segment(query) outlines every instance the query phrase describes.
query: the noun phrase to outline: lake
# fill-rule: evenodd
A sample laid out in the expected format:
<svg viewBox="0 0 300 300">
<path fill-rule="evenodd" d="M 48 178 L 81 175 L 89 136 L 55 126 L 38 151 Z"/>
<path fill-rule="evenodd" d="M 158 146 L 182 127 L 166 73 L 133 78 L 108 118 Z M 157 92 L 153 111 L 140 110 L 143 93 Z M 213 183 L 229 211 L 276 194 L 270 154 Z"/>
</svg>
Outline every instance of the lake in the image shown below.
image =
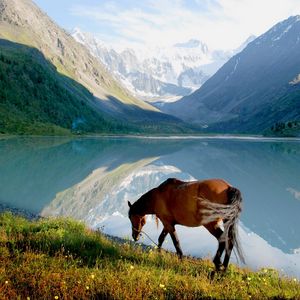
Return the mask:
<svg viewBox="0 0 300 300">
<path fill-rule="evenodd" d="M 46 216 L 69 216 L 83 221 L 92 228 L 100 228 L 106 233 L 122 237 L 131 237 L 131 225 L 127 216 L 128 211 L 127 200 L 134 202 L 145 192 L 171 177 L 187 180 L 214 178 L 223 178 L 242 191 L 243 199 L 243 210 L 239 226 L 239 231 L 247 265 L 254 270 L 263 267 L 277 268 L 281 273 L 300 278 L 300 228 L 299 224 L 300 206 L 300 141 L 287 139 L 229 138 L 214 137 L 198 138 L 80 138 L 76 139 L 43 137 L 39 138 L 14 138 L 0 139 L 0 203 Z M 177 226 L 178 234 L 184 254 L 202 257 L 214 257 L 217 245 L 216 240 L 203 228 L 189 228 Z M 150 216 L 144 229 L 155 241 L 158 237 L 163 225 L 157 228 L 154 220 Z M 175 251 L 169 238 L 163 247 Z M 152 244 L 146 237 L 142 242 Z M 231 261 L 237 262 L 233 254 Z"/>
</svg>

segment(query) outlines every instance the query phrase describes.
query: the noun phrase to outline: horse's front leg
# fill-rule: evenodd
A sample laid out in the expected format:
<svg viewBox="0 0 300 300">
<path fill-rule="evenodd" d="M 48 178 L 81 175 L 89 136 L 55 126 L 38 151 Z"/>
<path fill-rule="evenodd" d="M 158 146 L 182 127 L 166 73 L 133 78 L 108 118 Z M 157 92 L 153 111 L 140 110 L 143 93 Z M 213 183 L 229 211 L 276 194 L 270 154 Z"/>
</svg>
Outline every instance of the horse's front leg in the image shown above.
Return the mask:
<svg viewBox="0 0 300 300">
<path fill-rule="evenodd" d="M 167 236 L 168 232 L 167 230 L 163 229 L 158 239 L 158 249 L 160 250 L 164 241 L 166 236 Z"/>
<path fill-rule="evenodd" d="M 173 229 L 169 232 L 170 234 L 174 245 L 178 256 L 180 257 L 178 258 L 182 258 L 183 254 L 182 250 L 181 249 L 177 234 L 175 229 L 173 226 Z"/>
</svg>

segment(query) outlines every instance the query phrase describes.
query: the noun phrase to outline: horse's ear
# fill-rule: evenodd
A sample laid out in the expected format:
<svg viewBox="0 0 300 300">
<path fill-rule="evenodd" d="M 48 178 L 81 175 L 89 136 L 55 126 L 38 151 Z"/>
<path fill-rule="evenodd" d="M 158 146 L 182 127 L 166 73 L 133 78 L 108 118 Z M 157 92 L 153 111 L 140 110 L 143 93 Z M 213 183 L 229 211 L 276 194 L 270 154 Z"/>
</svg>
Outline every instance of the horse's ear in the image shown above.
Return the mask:
<svg viewBox="0 0 300 300">
<path fill-rule="evenodd" d="M 130 209 L 132 206 L 132 205 L 128 200 L 128 205 Z"/>
</svg>

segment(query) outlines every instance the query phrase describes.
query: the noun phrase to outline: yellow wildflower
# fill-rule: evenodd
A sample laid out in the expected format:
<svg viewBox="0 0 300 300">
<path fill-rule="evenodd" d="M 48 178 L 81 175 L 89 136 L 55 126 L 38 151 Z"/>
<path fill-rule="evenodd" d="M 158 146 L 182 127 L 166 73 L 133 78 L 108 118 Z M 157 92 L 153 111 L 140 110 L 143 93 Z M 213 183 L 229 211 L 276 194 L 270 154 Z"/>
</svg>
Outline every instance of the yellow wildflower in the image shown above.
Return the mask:
<svg viewBox="0 0 300 300">
<path fill-rule="evenodd" d="M 94 273 L 93 275 L 92 273 L 91 278 L 94 279 L 95 277 Z"/>
<path fill-rule="evenodd" d="M 165 285 L 163 284 L 159 284 L 160 289 L 161 288 L 165 288 Z"/>
<path fill-rule="evenodd" d="M 132 265 L 131 264 L 130 269 L 134 269 L 134 266 Z"/>
<path fill-rule="evenodd" d="M 59 299 L 59 297 L 57 296 L 55 296 L 54 299 Z"/>
<path fill-rule="evenodd" d="M 89 290 L 89 286 L 86 286 L 86 290 Z"/>
<path fill-rule="evenodd" d="M 6 279 L 5 284 L 8 284 L 8 281 Z"/>
</svg>

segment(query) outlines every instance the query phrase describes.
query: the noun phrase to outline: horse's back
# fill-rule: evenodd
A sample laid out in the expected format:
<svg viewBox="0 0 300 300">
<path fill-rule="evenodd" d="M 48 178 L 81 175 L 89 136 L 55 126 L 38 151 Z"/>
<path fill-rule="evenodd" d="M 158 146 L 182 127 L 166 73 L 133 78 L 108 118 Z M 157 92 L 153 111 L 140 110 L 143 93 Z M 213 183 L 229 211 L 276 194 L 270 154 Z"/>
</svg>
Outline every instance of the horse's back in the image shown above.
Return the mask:
<svg viewBox="0 0 300 300">
<path fill-rule="evenodd" d="M 222 193 L 226 190 L 231 186 L 229 183 L 222 179 L 210 179 L 199 181 L 182 181 L 178 179 L 174 178 L 169 178 L 161 184 L 158 188 L 161 192 L 167 191 L 171 191 L 172 196 L 175 196 L 179 194 L 182 194 L 186 196 L 201 196 L 208 199 L 213 198 Z"/>
<path fill-rule="evenodd" d="M 180 180 L 176 178 L 169 178 L 166 180 L 157 187 L 160 189 L 162 189 L 169 186 L 177 186 L 185 183 L 185 182 Z"/>
<path fill-rule="evenodd" d="M 205 180 L 198 182 L 198 196 L 214 202 L 224 203 L 225 204 L 227 200 L 227 189 L 232 186 L 229 183 L 222 179 L 207 179 L 209 180 Z"/>
<path fill-rule="evenodd" d="M 227 204 L 227 191 L 230 186 L 227 182 L 221 179 L 211 179 L 200 181 L 185 182 L 174 178 L 170 178 L 159 186 L 157 191 L 159 194 L 159 205 L 161 208 L 161 213 L 173 216 L 179 224 L 190 226 L 199 226 L 201 222 L 202 199 L 208 200 L 214 202 L 223 204 Z"/>
</svg>

